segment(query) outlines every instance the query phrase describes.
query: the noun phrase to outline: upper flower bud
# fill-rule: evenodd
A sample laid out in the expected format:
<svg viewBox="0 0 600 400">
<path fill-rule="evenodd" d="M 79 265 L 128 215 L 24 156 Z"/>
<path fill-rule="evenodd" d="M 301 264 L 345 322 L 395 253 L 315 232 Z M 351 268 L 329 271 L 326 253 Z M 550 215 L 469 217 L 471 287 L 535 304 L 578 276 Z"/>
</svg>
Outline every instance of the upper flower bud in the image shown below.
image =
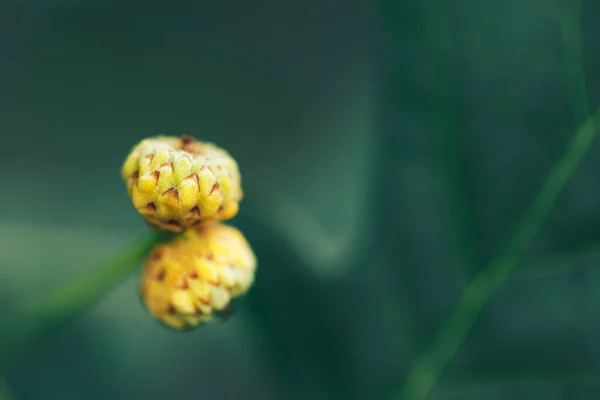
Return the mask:
<svg viewBox="0 0 600 400">
<path fill-rule="evenodd" d="M 127 184 L 129 194 L 136 209 L 155 228 L 161 230 L 180 231 L 208 220 L 228 220 L 237 214 L 240 201 L 243 195 L 239 170 L 236 161 L 225 151 L 210 143 L 199 142 L 188 136 L 174 137 L 162 136 L 143 140 L 134 147 L 122 167 L 122 175 Z"/>
</svg>

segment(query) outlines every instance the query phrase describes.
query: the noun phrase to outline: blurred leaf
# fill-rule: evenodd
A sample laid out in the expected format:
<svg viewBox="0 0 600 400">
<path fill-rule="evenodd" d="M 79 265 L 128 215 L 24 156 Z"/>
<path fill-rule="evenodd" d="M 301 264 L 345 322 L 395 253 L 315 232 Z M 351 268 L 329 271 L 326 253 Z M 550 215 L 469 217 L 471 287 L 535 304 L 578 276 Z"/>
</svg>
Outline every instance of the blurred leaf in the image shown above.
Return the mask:
<svg viewBox="0 0 600 400">
<path fill-rule="evenodd" d="M 527 382 L 549 382 L 558 385 L 587 385 L 600 388 L 600 371 L 581 372 L 566 370 L 568 371 L 553 370 L 549 367 L 548 370 L 521 370 L 515 369 L 486 372 L 456 373 L 449 372 L 444 379 L 440 382 L 440 386 L 448 388 L 457 387 L 464 387 L 472 385 L 496 385 L 501 386 L 508 383 Z"/>
<path fill-rule="evenodd" d="M 354 399 L 358 394 L 351 389 L 358 371 L 351 358 L 351 345 L 345 341 L 346 333 L 336 326 L 336 311 L 332 307 L 331 297 L 335 295 L 332 289 L 332 282 L 318 280 L 302 259 L 295 257 L 289 242 L 262 222 L 258 215 L 239 214 L 235 222 L 250 238 L 260 263 L 254 287 L 243 301 L 264 339 L 264 344 L 269 351 L 270 357 L 286 386 L 290 396 L 300 398 L 317 393 L 332 399 Z M 362 258 L 351 261 L 362 263 Z"/>
<path fill-rule="evenodd" d="M 529 399 L 560 400 L 567 398 L 583 399 L 596 398 L 600 393 L 600 388 L 598 384 L 598 375 L 593 373 L 581 374 L 568 372 L 564 373 L 542 373 L 523 371 L 518 371 L 518 374 L 497 375 L 489 377 L 476 375 L 470 376 L 452 376 L 440 383 L 440 387 L 431 395 L 431 400 L 477 400 L 481 399 L 492 400 L 501 400 L 518 398 Z M 569 393 L 580 393 L 577 395 Z"/>
<path fill-rule="evenodd" d="M 281 194 L 277 196 L 266 197 L 265 202 L 271 201 L 263 208 L 253 207 L 255 214 L 259 214 L 261 223 L 270 228 L 281 240 L 286 242 L 291 252 L 289 256 L 295 258 L 317 278 L 326 278 L 330 279 L 339 278 L 357 265 L 356 260 L 363 259 L 370 250 L 375 239 L 370 230 L 372 220 L 368 214 L 370 199 L 366 199 L 362 209 L 368 212 L 361 212 L 359 219 L 345 236 L 335 235 L 330 234 L 310 210 L 293 201 L 285 195 Z"/>
<path fill-rule="evenodd" d="M 535 370 L 517 369 L 515 370 L 508 370 L 478 373 L 458 374 L 449 372 L 441 382 L 438 389 L 433 392 L 432 399 L 439 400 L 459 399 L 463 400 L 474 399 L 488 399 L 537 398 L 563 400 L 569 388 L 581 388 L 591 399 L 600 393 L 599 375 L 597 371 L 584 372 L 552 370 Z M 586 398 L 582 396 L 574 398 Z"/>
<path fill-rule="evenodd" d="M 582 50 L 581 27 L 580 21 L 581 17 L 581 9 L 583 0 L 567 0 L 561 21 L 562 32 L 564 45 L 566 67 L 573 108 L 573 113 L 575 121 L 579 123 L 587 118 L 590 112 L 588 103 L 587 82 L 585 74 Z"/>
<path fill-rule="evenodd" d="M 463 136 L 460 126 L 464 123 L 460 93 L 461 79 L 457 49 L 456 20 L 453 10 L 453 6 L 449 3 L 425 0 L 423 21 L 426 33 L 426 43 L 432 62 L 434 92 L 431 97 L 430 114 L 431 125 L 429 129 L 431 138 L 435 145 L 438 172 L 445 185 L 445 198 L 449 209 L 450 221 L 439 221 L 450 225 L 453 239 L 460 250 L 459 262 L 464 280 L 470 279 L 478 270 L 482 262 L 470 198 L 466 189 L 465 163 L 462 146 Z"/>
<path fill-rule="evenodd" d="M 582 243 L 576 248 L 563 250 L 562 252 L 548 254 L 536 256 L 529 256 L 516 271 L 512 279 L 539 279 L 554 275 L 570 273 L 586 265 L 585 261 L 596 260 L 600 254 L 600 242 L 595 241 L 587 243 Z"/>
<path fill-rule="evenodd" d="M 493 293 L 509 276 L 534 238 L 568 180 L 574 172 L 596 138 L 600 129 L 600 110 L 597 110 L 594 116 L 588 119 L 575 134 L 564 154 L 551 170 L 532 203 L 519 222 L 514 234 L 510 237 L 504 250 L 470 283 L 447 322 L 436 335 L 430 348 L 419 359 L 407 378 L 403 394 L 408 398 L 420 399 L 427 397 L 446 365 L 451 360 L 473 326 Z"/>
<path fill-rule="evenodd" d="M 0 378 L 0 400 L 14 400 L 14 397 L 12 396 L 7 383 L 5 380 Z"/>
<path fill-rule="evenodd" d="M 11 316 L 7 317 L 11 324 L 3 327 L 2 338 L 0 345 L 0 371 L 5 372 L 32 346 L 37 344 L 86 310 L 111 288 L 117 284 L 136 267 L 152 246 L 170 236 L 164 233 L 158 233 L 151 231 L 129 246 L 109 258 L 95 269 L 83 274 L 79 279 L 62 285 L 50 295 L 44 298 L 28 299 L 27 303 Z"/>
</svg>

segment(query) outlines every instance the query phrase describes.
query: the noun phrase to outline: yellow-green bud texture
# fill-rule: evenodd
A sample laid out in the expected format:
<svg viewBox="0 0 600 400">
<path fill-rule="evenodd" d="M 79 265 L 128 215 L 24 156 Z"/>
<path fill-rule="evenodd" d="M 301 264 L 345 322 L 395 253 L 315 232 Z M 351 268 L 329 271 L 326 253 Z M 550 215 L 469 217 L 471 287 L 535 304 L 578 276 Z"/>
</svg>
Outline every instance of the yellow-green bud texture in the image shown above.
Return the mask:
<svg viewBox="0 0 600 400">
<path fill-rule="evenodd" d="M 232 299 L 245 293 L 253 283 L 256 266 L 256 259 L 250 246 L 241 232 L 234 228 L 223 224 L 212 222 L 188 230 L 170 242 L 159 244 L 151 251 L 143 267 L 141 282 L 141 290 L 142 298 L 148 310 L 155 318 L 176 329 L 187 329 L 212 320 L 215 312 L 225 310 Z"/>
<path fill-rule="evenodd" d="M 122 175 L 127 184 L 128 191 L 137 210 L 155 229 L 178 232 L 206 221 L 215 220 L 227 220 L 236 215 L 242 198 L 241 179 L 237 163 L 227 152 L 210 143 L 196 141 L 189 136 L 175 137 L 160 136 L 143 140 L 134 147 L 122 167 Z"/>
</svg>

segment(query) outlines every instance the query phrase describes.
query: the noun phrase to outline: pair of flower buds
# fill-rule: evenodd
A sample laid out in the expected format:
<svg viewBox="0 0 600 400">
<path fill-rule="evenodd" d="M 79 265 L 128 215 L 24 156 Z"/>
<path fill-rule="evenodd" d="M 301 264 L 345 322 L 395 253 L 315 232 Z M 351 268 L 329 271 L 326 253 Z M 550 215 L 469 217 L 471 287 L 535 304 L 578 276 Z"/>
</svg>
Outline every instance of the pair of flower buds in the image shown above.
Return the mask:
<svg viewBox="0 0 600 400">
<path fill-rule="evenodd" d="M 151 251 L 143 266 L 141 281 L 141 296 L 149 312 L 162 323 L 177 329 L 188 329 L 212 320 L 214 316 L 227 309 L 232 299 L 245 293 L 253 283 L 256 266 L 256 259 L 250 246 L 240 231 L 220 222 L 234 217 L 237 213 L 243 195 L 239 170 L 236 161 L 225 151 L 212 144 L 199 142 L 188 136 L 174 137 L 162 136 L 143 140 L 132 149 L 122 168 L 122 175 L 135 208 L 155 230 L 179 232 L 184 232 L 169 242 L 158 244 Z"/>
</svg>

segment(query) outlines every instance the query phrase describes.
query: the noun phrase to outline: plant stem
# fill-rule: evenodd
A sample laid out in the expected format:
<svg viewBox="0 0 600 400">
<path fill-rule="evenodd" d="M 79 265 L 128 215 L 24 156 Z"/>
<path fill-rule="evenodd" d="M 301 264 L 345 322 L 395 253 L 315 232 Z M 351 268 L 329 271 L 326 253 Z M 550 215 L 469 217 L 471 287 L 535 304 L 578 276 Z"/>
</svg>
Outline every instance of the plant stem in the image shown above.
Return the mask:
<svg viewBox="0 0 600 400">
<path fill-rule="evenodd" d="M 154 245 L 165 239 L 168 235 L 163 233 L 149 232 L 102 264 L 96 269 L 89 272 L 84 276 L 62 287 L 46 298 L 25 308 L 10 320 L 11 324 L 7 332 L 2 333 L 3 339 L 0 343 L 0 375 L 4 374 L 23 353 L 50 334 L 86 310 L 102 297 L 106 292 L 130 273 L 141 258 L 145 256 Z"/>
<path fill-rule="evenodd" d="M 411 371 L 407 379 L 401 395 L 408 399 L 425 399 L 433 388 L 446 364 L 450 361 L 474 324 L 493 293 L 508 277 L 535 236 L 538 230 L 555 203 L 557 198 L 598 134 L 596 127 L 600 119 L 600 111 L 585 122 L 575 135 L 563 156 L 550 171 L 547 179 L 537 196 L 518 224 L 516 231 L 503 250 L 469 285 L 446 324 L 440 329 L 431 346 L 421 357 Z"/>
</svg>

